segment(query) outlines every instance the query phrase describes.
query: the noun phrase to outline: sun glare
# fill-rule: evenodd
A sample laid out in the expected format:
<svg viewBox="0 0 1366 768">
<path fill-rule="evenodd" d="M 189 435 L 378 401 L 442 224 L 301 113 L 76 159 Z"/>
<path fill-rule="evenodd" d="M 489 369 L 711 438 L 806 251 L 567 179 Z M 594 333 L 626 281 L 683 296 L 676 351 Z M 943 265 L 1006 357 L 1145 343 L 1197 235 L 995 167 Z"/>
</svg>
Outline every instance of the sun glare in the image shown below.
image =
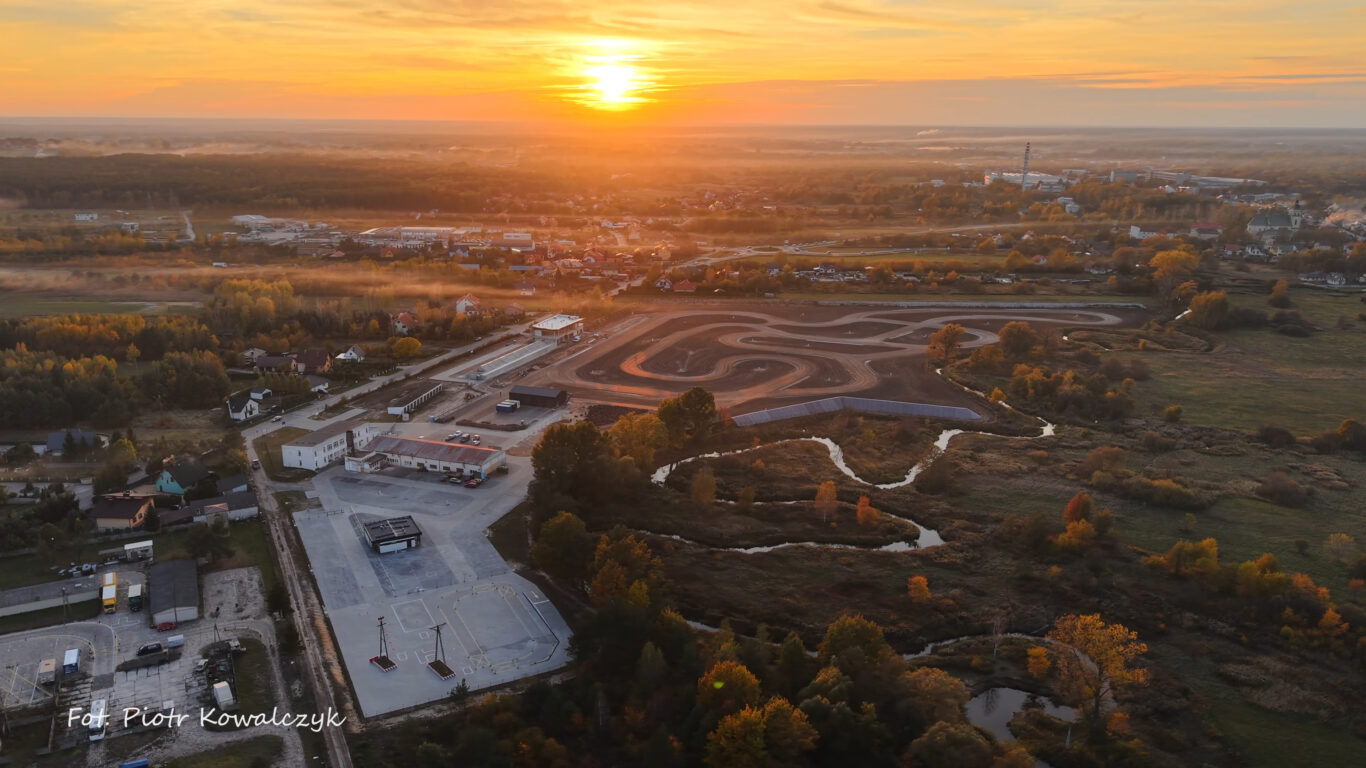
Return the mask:
<svg viewBox="0 0 1366 768">
<path fill-rule="evenodd" d="M 605 111 L 623 111 L 633 109 L 650 100 L 645 94 L 654 87 L 641 68 L 631 63 L 639 59 L 639 54 L 613 53 L 586 57 L 578 71 L 581 81 L 570 98 L 589 108 Z"/>
</svg>

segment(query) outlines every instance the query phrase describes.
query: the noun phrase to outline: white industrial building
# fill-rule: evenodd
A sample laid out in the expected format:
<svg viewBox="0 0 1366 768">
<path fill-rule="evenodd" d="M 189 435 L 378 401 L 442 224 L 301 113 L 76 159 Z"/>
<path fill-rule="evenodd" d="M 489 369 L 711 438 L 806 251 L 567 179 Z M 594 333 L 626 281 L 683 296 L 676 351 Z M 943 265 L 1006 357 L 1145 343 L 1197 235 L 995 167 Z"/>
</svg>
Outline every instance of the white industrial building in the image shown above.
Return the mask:
<svg viewBox="0 0 1366 768">
<path fill-rule="evenodd" d="M 299 437 L 281 447 L 283 466 L 317 471 L 333 463 L 343 460 L 347 453 L 355 450 L 356 446 L 363 445 L 380 432 L 380 425 L 363 422 L 345 422 L 328 426 Z"/>
<path fill-rule="evenodd" d="M 379 435 L 365 444 L 359 453 L 346 458 L 346 468 L 351 471 L 370 472 L 389 466 L 418 469 L 464 476 L 470 475 L 485 477 L 506 463 L 506 453 L 502 450 L 480 446 L 390 435 Z"/>
<path fill-rule="evenodd" d="M 534 337 L 552 339 L 559 341 L 568 336 L 573 336 L 581 334 L 583 329 L 583 319 L 578 316 L 563 314 L 557 314 L 540 320 L 531 326 Z"/>
</svg>

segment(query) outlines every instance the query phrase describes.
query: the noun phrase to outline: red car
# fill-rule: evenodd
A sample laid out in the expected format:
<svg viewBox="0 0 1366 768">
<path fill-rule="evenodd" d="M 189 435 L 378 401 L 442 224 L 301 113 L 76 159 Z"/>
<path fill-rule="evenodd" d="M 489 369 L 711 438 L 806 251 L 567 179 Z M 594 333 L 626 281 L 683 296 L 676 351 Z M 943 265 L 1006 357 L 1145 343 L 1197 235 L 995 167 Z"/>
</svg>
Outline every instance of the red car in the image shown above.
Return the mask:
<svg viewBox="0 0 1366 768">
<path fill-rule="evenodd" d="M 156 626 L 156 630 L 160 632 L 169 631 L 175 629 L 177 625 L 173 622 L 162 622 Z"/>
<path fill-rule="evenodd" d="M 464 483 L 466 488 L 474 488 L 478 487 L 482 483 L 482 479 L 476 476 L 471 478 Z"/>
</svg>

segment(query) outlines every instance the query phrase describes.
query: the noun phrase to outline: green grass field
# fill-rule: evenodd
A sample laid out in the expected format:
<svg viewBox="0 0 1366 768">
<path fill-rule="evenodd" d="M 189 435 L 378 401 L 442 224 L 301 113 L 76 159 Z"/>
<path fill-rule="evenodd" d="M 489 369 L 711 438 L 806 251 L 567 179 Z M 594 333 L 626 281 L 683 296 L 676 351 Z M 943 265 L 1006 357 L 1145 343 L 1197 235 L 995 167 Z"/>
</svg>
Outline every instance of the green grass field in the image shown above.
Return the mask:
<svg viewBox="0 0 1366 768">
<path fill-rule="evenodd" d="M 204 573 L 254 566 L 261 568 L 262 586 L 267 593 L 281 580 L 277 562 L 266 525 L 258 519 L 229 523 L 229 542 L 234 552 L 232 556 L 215 561 L 201 568 Z M 154 537 L 154 548 L 156 559 L 161 560 L 190 556 L 188 541 L 190 526 L 183 526 Z"/>
<path fill-rule="evenodd" d="M 293 482 L 311 477 L 314 473 L 304 470 L 284 467 L 282 463 L 281 446 L 288 442 L 308 433 L 308 430 L 292 427 L 282 427 L 253 440 L 253 445 L 257 458 L 262 462 L 262 467 L 271 479 L 286 482 Z"/>
<path fill-rule="evenodd" d="M 1366 323 L 1355 319 L 1366 307 L 1358 298 L 1300 289 L 1291 292 L 1296 309 L 1320 330 L 1308 338 L 1294 338 L 1267 329 L 1243 330 L 1214 334 L 1222 346 L 1211 353 L 1149 353 L 1142 356 L 1152 370 L 1152 380 L 1140 383 L 1135 392 L 1141 412 L 1158 413 L 1169 404 L 1181 404 L 1187 422 L 1251 431 L 1268 424 L 1285 427 L 1303 437 L 1336 427 L 1344 418 L 1366 419 L 1366 402 L 1361 393 L 1361 372 L 1366 365 Z M 1240 295 L 1230 297 L 1234 305 L 1268 310 L 1264 297 Z"/>
<path fill-rule="evenodd" d="M 68 298 L 37 294 L 8 294 L 0 305 L 0 316 L 11 317 L 76 314 L 163 314 L 173 311 L 182 312 L 197 311 L 200 305 L 196 302 L 134 301 L 113 301 L 90 298 Z"/>
</svg>

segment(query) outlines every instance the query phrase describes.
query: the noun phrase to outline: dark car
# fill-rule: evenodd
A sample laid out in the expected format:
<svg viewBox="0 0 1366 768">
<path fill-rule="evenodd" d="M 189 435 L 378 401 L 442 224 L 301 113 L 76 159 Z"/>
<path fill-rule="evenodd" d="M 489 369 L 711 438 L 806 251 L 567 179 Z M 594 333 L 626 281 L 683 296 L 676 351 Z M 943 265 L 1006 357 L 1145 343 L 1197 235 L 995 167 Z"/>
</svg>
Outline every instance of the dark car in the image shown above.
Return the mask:
<svg viewBox="0 0 1366 768">
<path fill-rule="evenodd" d="M 136 653 L 138 657 L 160 653 L 163 649 L 163 645 L 159 642 L 153 642 L 151 643 L 145 644 L 138 649 Z"/>
<path fill-rule="evenodd" d="M 251 463 L 251 468 L 255 470 L 261 468 L 261 462 L 258 460 L 253 460 Z"/>
</svg>

